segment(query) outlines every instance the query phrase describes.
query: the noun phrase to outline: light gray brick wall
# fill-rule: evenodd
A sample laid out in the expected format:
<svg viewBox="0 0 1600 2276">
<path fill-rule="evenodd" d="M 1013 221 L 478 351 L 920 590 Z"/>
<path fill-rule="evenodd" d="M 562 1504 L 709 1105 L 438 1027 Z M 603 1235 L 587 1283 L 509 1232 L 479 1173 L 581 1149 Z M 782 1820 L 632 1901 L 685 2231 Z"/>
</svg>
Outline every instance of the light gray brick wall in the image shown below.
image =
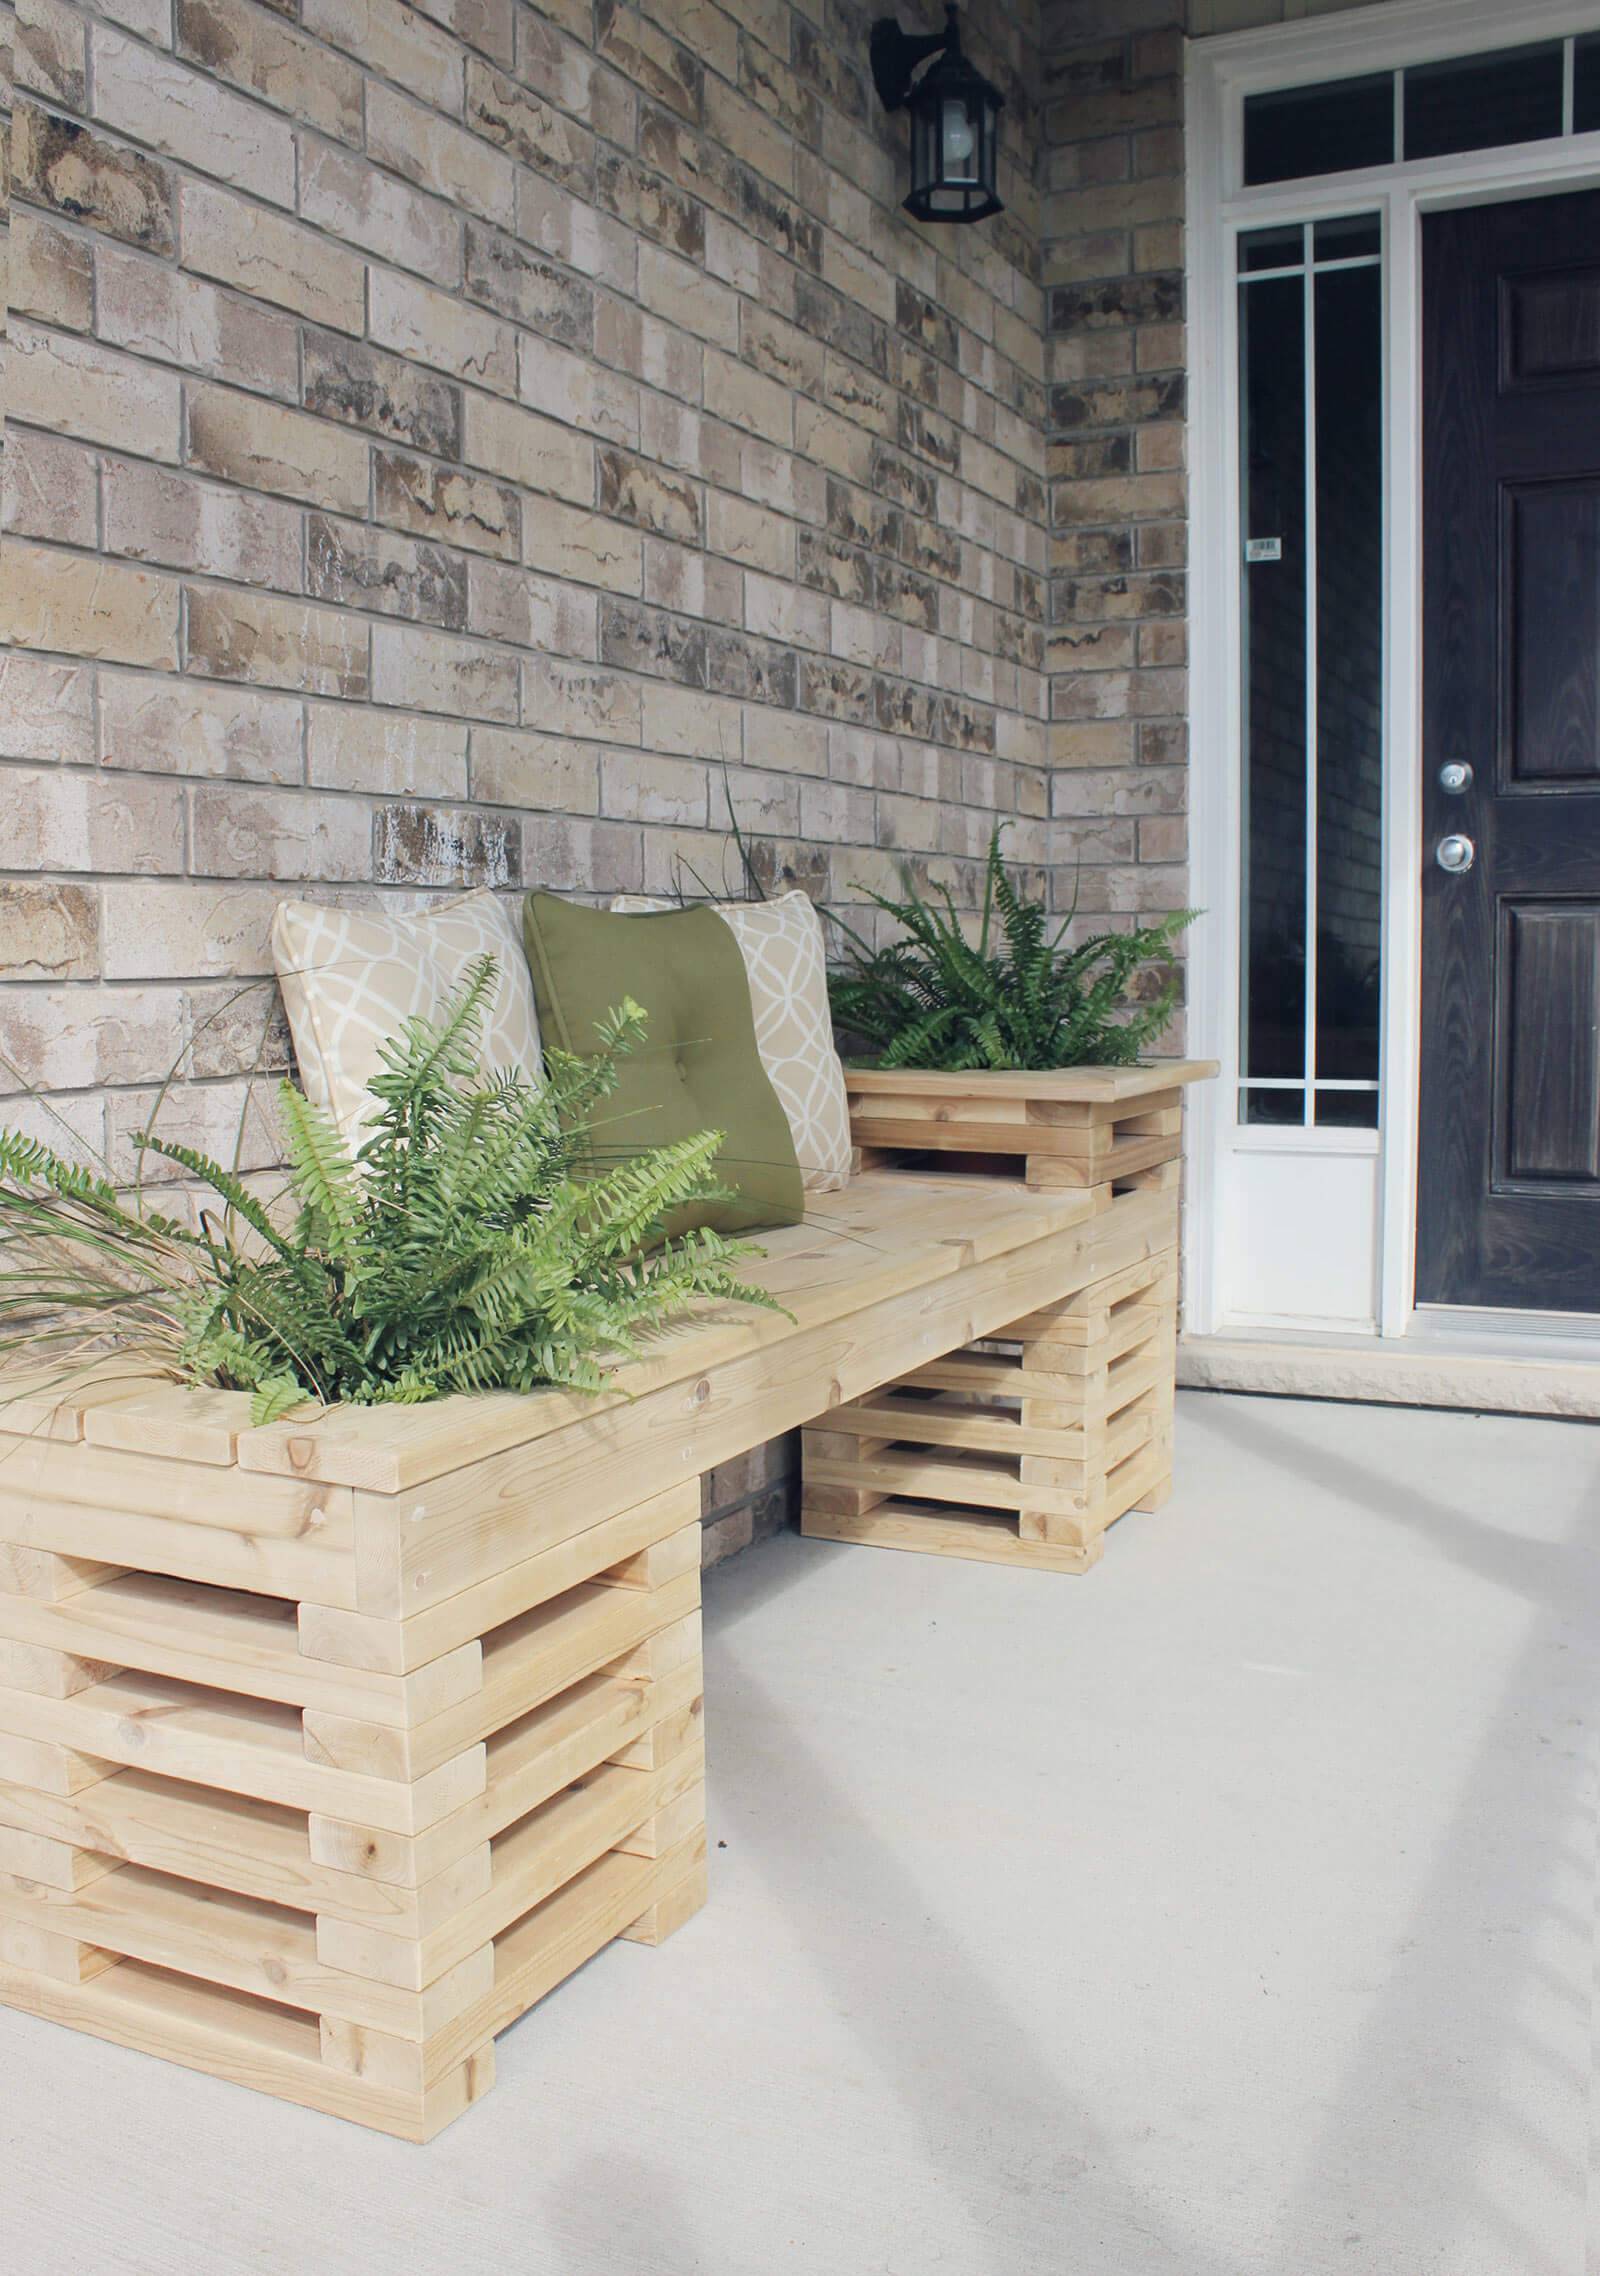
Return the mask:
<svg viewBox="0 0 1600 2276">
<path fill-rule="evenodd" d="M 1006 91 L 1003 219 L 977 230 L 926 230 L 903 216 L 905 121 L 885 119 L 866 76 L 869 8 L 837 0 L 167 0 L 29 0 L 18 36 L 0 671 L 0 1049 L 0 1114 L 107 1152 L 120 1169 L 173 1063 L 162 1127 L 254 1165 L 273 1159 L 268 1083 L 287 1060 L 265 975 L 270 911 L 286 892 L 399 902 L 480 883 L 601 894 L 724 873 L 723 771 L 765 874 L 840 901 L 906 856 L 966 894 L 994 813 L 1016 817 L 1015 852 L 1048 863 L 1043 304 L 1039 271 L 1035 12 L 973 10 L 972 47 Z M 741 1490 L 753 1508 L 785 1475 L 780 1452 Z"/>
</svg>

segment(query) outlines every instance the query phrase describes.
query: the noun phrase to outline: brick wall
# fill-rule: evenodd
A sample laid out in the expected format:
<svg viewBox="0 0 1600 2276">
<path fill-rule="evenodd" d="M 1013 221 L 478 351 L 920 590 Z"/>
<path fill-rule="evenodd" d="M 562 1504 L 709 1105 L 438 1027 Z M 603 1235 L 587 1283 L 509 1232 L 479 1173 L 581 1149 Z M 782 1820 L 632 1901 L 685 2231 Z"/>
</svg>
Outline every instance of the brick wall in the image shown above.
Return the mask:
<svg viewBox="0 0 1600 2276">
<path fill-rule="evenodd" d="M 883 115 L 865 72 L 870 9 L 839 0 L 424 0 L 30 0 L 19 32 L 0 673 L 0 1044 L 13 1067 L 0 1113 L 106 1153 L 121 1170 L 173 1064 L 162 1129 L 256 1165 L 276 1150 L 267 1082 L 287 1061 L 264 975 L 270 909 L 284 893 L 400 901 L 480 883 L 600 894 L 723 873 L 723 774 L 766 874 L 840 900 L 908 854 L 965 892 L 995 812 L 1019 817 L 1013 850 L 1046 862 L 1043 365 L 1036 187 L 1036 29 L 1029 8 L 974 12 L 971 46 L 1006 92 L 1003 219 L 978 230 L 919 229 L 903 215 L 905 123 Z M 732 1538 L 784 1477 L 782 1450 L 716 1490 Z"/>
</svg>

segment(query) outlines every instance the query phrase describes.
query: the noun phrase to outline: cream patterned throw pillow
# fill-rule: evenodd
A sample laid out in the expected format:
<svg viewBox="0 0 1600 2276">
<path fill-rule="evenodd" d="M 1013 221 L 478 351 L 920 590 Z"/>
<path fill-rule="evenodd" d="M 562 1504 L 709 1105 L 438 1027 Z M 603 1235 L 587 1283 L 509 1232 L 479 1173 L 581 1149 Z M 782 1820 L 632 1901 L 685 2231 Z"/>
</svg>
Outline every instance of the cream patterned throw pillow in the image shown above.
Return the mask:
<svg viewBox="0 0 1600 2276">
<path fill-rule="evenodd" d="M 734 933 L 745 960 L 761 1060 L 788 1118 L 805 1189 L 812 1192 L 840 1191 L 848 1184 L 851 1162 L 849 1115 L 841 1062 L 834 1047 L 821 920 L 808 895 L 797 889 L 770 900 L 712 904 Z M 614 913 L 646 914 L 673 906 L 669 901 L 622 895 L 611 902 Z"/>
<path fill-rule="evenodd" d="M 359 1146 L 379 1106 L 366 1087 L 381 1068 L 379 1045 L 397 1034 L 408 1016 L 436 1018 L 476 958 L 491 954 L 499 965 L 496 989 L 483 1029 L 478 1059 L 485 1073 L 514 1068 L 532 1083 L 541 1079 L 539 1030 L 531 980 L 515 921 L 490 890 L 480 889 L 429 909 L 403 916 L 290 901 L 280 904 L 273 918 L 272 947 L 305 1093 L 330 1112 L 348 1143 Z"/>
</svg>

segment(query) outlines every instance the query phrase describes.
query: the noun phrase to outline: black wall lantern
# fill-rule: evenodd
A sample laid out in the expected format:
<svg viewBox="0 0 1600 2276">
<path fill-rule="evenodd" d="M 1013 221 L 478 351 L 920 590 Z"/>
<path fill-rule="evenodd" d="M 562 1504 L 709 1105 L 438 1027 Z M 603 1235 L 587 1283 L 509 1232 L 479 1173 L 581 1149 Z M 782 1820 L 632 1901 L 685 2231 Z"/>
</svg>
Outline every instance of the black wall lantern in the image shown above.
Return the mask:
<svg viewBox="0 0 1600 2276">
<path fill-rule="evenodd" d="M 880 18 L 871 32 L 870 57 L 875 85 L 886 110 L 910 107 L 912 187 L 903 204 L 917 219 L 935 222 L 975 222 L 1005 210 L 996 192 L 998 119 L 1004 98 L 962 55 L 955 0 L 949 0 L 945 32 L 920 37 L 903 32 L 893 18 Z M 915 83 L 912 74 L 930 55 L 938 57 Z"/>
</svg>

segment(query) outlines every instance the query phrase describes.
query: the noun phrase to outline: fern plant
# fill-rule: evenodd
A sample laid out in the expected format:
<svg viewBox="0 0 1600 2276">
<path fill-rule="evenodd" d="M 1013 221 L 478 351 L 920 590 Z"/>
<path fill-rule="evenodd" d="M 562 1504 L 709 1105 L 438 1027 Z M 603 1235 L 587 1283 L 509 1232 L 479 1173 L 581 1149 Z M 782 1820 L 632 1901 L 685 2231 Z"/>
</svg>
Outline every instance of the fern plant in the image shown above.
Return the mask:
<svg viewBox="0 0 1600 2276">
<path fill-rule="evenodd" d="M 593 1058 L 547 1051 L 545 1083 L 536 1091 L 514 1074 L 480 1077 L 475 1050 L 496 964 L 481 958 L 437 1024 L 414 1018 L 382 1050 L 383 1071 L 370 1085 L 381 1107 L 356 1155 L 325 1113 L 287 1082 L 278 1093 L 293 1209 L 270 1210 L 235 1173 L 189 1147 L 146 1133 L 140 1144 L 178 1166 L 215 1198 L 190 1225 L 16 1132 L 0 1132 L 0 1360 L 23 1354 L 69 1372 L 112 1353 L 186 1381 L 250 1391 L 253 1421 L 268 1422 L 304 1401 L 418 1402 L 456 1391 L 530 1390 L 544 1383 L 599 1390 L 618 1359 L 700 1297 L 771 1305 L 735 1268 L 752 1250 L 706 1229 L 658 1240 L 665 1213 L 715 1192 L 716 1130 L 608 1164 L 595 1132 L 621 1056 L 644 1039 L 645 1015 L 628 1000 L 602 1024 Z"/>
<path fill-rule="evenodd" d="M 1196 912 L 1182 911 L 1128 932 L 1098 934 L 1068 949 L 1063 946 L 1074 913 L 1053 926 L 1043 904 L 1024 899 L 1006 870 L 998 824 L 990 838 L 977 940 L 969 940 L 947 888 L 930 902 L 903 869 L 904 900 L 869 891 L 864 897 L 898 922 L 901 935 L 877 950 L 835 914 L 846 943 L 844 963 L 829 974 L 831 1003 L 837 1026 L 881 1067 L 946 1071 L 1055 1069 L 1089 1064 L 1130 1065 L 1167 1027 L 1178 999 L 1175 975 L 1147 1002 L 1132 1000 L 1130 986 L 1145 967 L 1170 963 L 1174 940 Z"/>
</svg>

